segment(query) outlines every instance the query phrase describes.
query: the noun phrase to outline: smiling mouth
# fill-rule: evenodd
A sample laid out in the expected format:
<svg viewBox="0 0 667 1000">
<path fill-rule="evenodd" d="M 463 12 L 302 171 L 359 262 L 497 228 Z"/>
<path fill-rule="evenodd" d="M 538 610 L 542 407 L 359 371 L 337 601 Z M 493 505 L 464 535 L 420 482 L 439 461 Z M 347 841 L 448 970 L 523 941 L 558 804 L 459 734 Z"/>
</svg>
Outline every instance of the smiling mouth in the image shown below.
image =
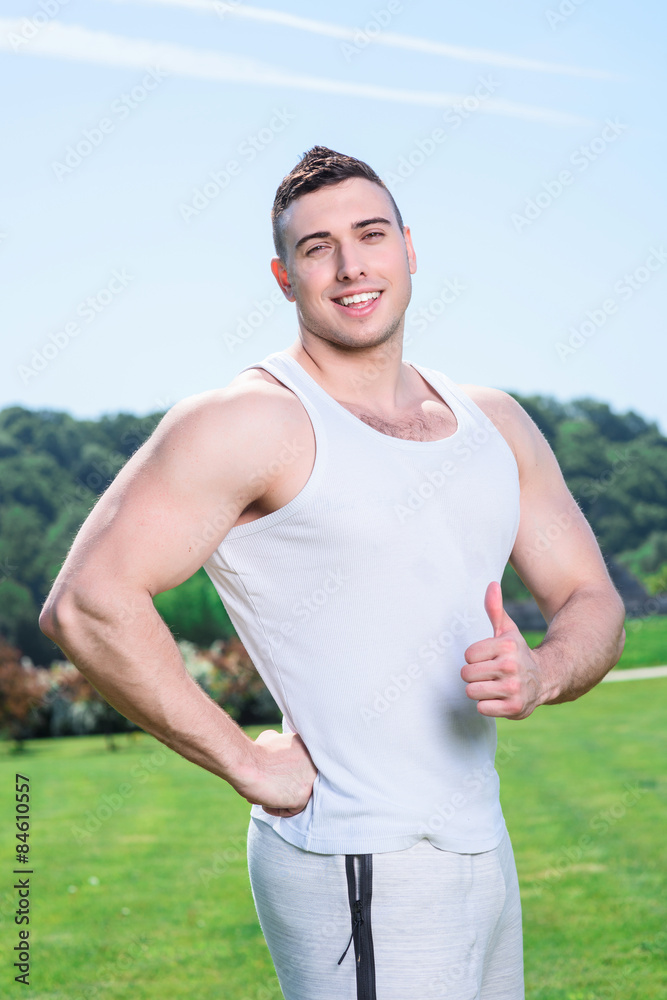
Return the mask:
<svg viewBox="0 0 667 1000">
<path fill-rule="evenodd" d="M 348 296 L 342 296 L 333 300 L 338 304 L 348 308 L 361 308 L 371 301 L 380 297 L 381 292 L 377 291 L 373 292 L 368 292 L 360 293 Z"/>
</svg>

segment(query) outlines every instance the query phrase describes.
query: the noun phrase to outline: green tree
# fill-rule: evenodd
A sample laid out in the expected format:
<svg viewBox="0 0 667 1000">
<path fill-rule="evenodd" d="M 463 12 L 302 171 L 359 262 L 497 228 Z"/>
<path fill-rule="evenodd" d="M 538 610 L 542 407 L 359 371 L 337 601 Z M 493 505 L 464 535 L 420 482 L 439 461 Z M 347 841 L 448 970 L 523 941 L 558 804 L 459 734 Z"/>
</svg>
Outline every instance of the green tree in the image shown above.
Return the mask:
<svg viewBox="0 0 667 1000">
<path fill-rule="evenodd" d="M 209 646 L 217 640 L 232 638 L 236 633 L 219 596 L 205 570 L 201 568 L 193 576 L 177 587 L 154 596 L 154 605 L 177 639 L 187 639 L 202 646 Z"/>
</svg>

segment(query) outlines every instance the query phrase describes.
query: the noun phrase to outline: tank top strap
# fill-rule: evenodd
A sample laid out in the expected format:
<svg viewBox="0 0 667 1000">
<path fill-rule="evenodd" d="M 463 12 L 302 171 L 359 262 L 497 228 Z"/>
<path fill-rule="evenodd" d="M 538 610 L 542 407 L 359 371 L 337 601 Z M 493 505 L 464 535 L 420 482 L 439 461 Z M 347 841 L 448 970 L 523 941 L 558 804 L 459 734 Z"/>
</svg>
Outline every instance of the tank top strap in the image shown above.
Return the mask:
<svg viewBox="0 0 667 1000">
<path fill-rule="evenodd" d="M 358 426 L 359 421 L 325 390 L 316 381 L 297 361 L 283 350 L 270 355 L 263 361 L 250 366 L 264 368 L 290 388 L 301 398 L 309 413 L 315 407 L 325 406 L 327 410 L 327 420 L 336 423 L 342 420 L 343 427 L 351 428 L 350 415 Z M 405 360 L 404 363 L 415 369 L 440 396 L 455 414 L 459 427 L 465 430 L 471 430 L 480 425 L 490 429 L 494 428 L 489 419 L 478 406 L 443 373 Z M 381 435 L 394 444 L 403 440 Z"/>
<path fill-rule="evenodd" d="M 247 366 L 240 371 L 245 371 L 257 368 L 266 370 L 294 393 L 300 399 L 310 418 L 314 429 L 317 445 L 324 449 L 326 438 L 325 423 L 319 410 L 312 398 L 312 381 L 297 362 L 284 352 L 280 351 L 269 355 L 261 361 Z"/>
<path fill-rule="evenodd" d="M 258 368 L 266 370 L 277 378 L 300 396 L 303 390 L 305 383 L 300 380 L 296 368 L 289 365 L 289 356 L 283 351 L 271 353 L 260 362 L 256 362 L 243 368 L 239 373 Z"/>
<path fill-rule="evenodd" d="M 328 405 L 333 411 L 333 415 L 336 416 L 340 406 L 299 363 L 285 351 L 280 351 L 269 355 L 261 362 L 247 367 L 261 367 L 267 370 L 299 395 L 307 398 L 315 403 Z"/>
<path fill-rule="evenodd" d="M 481 427 L 486 431 L 499 433 L 494 423 L 474 401 L 470 396 L 466 393 L 448 376 L 442 372 L 425 367 L 412 362 L 407 362 L 421 374 L 426 380 L 441 396 L 454 412 L 458 418 L 464 417 L 463 423 L 473 427 L 476 426 Z"/>
</svg>

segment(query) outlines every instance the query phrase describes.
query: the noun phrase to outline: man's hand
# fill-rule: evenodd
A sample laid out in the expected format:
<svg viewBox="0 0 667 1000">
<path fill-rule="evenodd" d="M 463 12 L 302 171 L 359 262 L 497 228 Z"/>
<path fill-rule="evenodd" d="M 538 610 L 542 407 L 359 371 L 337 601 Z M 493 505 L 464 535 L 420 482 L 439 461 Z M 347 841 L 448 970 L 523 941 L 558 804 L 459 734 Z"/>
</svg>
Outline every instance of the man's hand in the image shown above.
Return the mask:
<svg viewBox="0 0 667 1000">
<path fill-rule="evenodd" d="M 303 811 L 311 797 L 314 780 L 318 772 L 300 736 L 294 733 L 279 733 L 274 730 L 265 730 L 259 734 L 255 741 L 255 747 L 261 748 L 257 753 L 257 770 L 253 778 L 243 785 L 235 784 L 236 790 L 251 803 L 261 805 L 267 813 L 277 816 L 293 816 Z"/>
<path fill-rule="evenodd" d="M 485 609 L 490 619 L 494 632 L 493 638 L 484 639 L 470 645 L 465 652 L 466 665 L 461 669 L 461 676 L 467 685 L 466 692 L 469 698 L 478 701 L 478 712 L 484 716 L 503 717 L 517 720 L 526 718 L 541 702 L 538 663 L 516 625 L 503 608 L 500 583 L 494 581 L 489 584 L 485 597 Z"/>
</svg>

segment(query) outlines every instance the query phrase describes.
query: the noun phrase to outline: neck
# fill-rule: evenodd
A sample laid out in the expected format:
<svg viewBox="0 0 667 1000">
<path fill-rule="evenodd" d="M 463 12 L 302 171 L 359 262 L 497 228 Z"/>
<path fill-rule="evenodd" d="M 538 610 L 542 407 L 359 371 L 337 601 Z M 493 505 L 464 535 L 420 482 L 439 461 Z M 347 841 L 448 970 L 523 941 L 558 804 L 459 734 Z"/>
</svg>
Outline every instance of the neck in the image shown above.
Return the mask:
<svg viewBox="0 0 667 1000">
<path fill-rule="evenodd" d="M 334 398 L 379 413 L 391 415 L 409 405 L 411 395 L 408 381 L 407 366 L 402 363 L 402 330 L 399 336 L 394 335 L 380 345 L 356 348 L 332 343 L 319 338 L 299 338 L 286 350 L 324 390 Z"/>
</svg>

